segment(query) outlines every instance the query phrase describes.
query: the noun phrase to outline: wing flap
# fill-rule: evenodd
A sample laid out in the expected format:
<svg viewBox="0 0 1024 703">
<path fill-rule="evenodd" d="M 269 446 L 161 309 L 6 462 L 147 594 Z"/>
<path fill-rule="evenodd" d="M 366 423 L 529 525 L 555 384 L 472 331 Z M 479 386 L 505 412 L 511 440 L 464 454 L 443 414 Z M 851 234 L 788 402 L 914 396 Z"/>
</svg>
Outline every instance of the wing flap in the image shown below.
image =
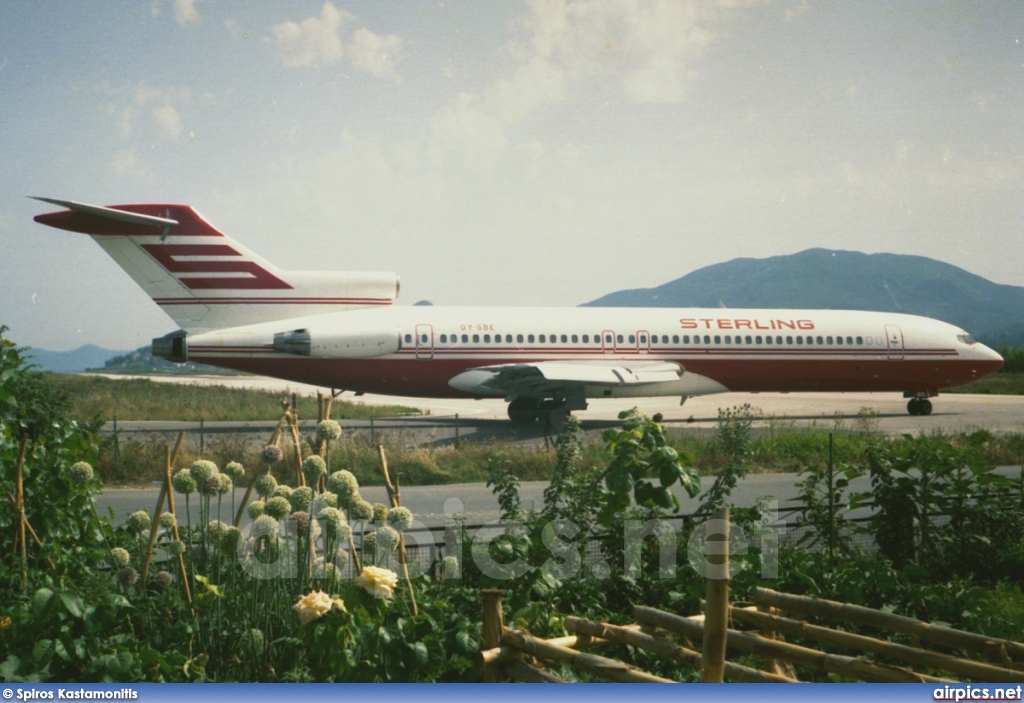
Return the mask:
<svg viewBox="0 0 1024 703">
<path fill-rule="evenodd" d="M 451 379 L 449 383 L 452 387 L 472 393 L 509 396 L 540 396 L 553 391 L 585 386 L 596 387 L 617 387 L 678 381 L 685 371 L 679 363 L 661 361 L 643 362 L 616 361 L 606 362 L 575 362 L 556 361 L 549 362 L 523 363 L 481 367 L 467 371 Z"/>
</svg>

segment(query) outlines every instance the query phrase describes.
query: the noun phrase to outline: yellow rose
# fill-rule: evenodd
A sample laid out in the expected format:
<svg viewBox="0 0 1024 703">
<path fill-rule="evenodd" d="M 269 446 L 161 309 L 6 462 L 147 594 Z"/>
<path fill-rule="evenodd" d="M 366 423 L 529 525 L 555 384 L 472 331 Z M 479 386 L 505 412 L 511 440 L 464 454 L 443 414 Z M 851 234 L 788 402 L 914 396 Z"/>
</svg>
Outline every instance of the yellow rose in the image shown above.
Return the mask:
<svg viewBox="0 0 1024 703">
<path fill-rule="evenodd" d="M 307 623 L 317 619 L 327 612 L 332 608 L 334 602 L 331 597 L 321 591 L 313 591 L 301 598 L 293 607 L 302 623 Z"/>
<path fill-rule="evenodd" d="M 371 566 L 366 566 L 355 580 L 358 585 L 370 594 L 378 598 L 387 598 L 393 595 L 394 589 L 398 581 L 398 577 L 396 573 L 388 569 Z"/>
</svg>

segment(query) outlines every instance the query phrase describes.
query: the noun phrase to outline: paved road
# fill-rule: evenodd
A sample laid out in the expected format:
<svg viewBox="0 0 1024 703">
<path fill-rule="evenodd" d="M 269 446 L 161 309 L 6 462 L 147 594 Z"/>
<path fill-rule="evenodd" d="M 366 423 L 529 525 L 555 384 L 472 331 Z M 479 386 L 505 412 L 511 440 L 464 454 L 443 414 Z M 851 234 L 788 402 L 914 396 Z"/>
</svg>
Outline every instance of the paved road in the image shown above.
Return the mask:
<svg viewBox="0 0 1024 703">
<path fill-rule="evenodd" d="M 499 510 L 496 498 L 484 484 L 453 484 L 442 486 L 402 486 L 403 504 L 411 510 L 419 522 L 428 527 L 444 526 L 446 516 L 446 503 L 449 515 L 461 514 L 469 525 L 483 524 L 499 518 Z M 731 503 L 740 506 L 753 506 L 758 499 L 768 497 L 778 501 L 780 509 L 784 509 L 798 497 L 797 483 L 799 475 L 790 473 L 750 474 L 742 480 L 731 496 Z M 121 522 L 127 514 L 141 508 L 153 512 L 158 494 L 156 486 L 147 488 L 107 489 L 97 500 L 97 507 L 105 516 L 108 506 L 114 510 L 115 522 Z M 549 483 L 542 481 L 528 481 L 520 484 L 520 494 L 524 508 L 540 509 L 543 504 L 543 492 Z M 682 514 L 693 513 L 699 505 L 699 497 L 691 500 L 677 485 L 674 491 L 679 499 Z M 383 487 L 361 487 L 360 492 L 367 501 L 387 503 L 387 496 Z M 863 477 L 851 483 L 851 491 L 867 491 L 870 487 L 869 478 Z M 223 500 L 222 519 L 227 522 L 231 517 L 231 499 Z M 181 495 L 175 495 L 179 520 L 184 520 L 184 507 Z M 999 471 L 1007 475 L 1019 475 L 1020 467 L 1004 467 Z M 714 477 L 703 477 L 701 483 L 705 490 L 713 484 Z M 244 491 L 236 488 L 236 501 L 241 502 Z M 192 504 L 194 514 L 197 501 L 193 497 Z"/>
</svg>

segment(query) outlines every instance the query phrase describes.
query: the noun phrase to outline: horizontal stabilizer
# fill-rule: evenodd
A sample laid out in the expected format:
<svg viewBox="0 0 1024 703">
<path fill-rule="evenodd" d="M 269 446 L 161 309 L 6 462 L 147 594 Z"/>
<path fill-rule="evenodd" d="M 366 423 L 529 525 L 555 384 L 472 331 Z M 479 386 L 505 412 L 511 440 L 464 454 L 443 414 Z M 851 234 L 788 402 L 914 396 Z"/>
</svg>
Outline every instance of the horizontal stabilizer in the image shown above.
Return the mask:
<svg viewBox="0 0 1024 703">
<path fill-rule="evenodd" d="M 34 199 L 67 208 L 69 210 L 126 223 L 146 226 L 163 227 L 175 226 L 179 224 L 177 220 L 138 213 L 125 210 L 86 204 L 73 201 L 69 201 L 33 196 L 29 196 Z"/>
</svg>

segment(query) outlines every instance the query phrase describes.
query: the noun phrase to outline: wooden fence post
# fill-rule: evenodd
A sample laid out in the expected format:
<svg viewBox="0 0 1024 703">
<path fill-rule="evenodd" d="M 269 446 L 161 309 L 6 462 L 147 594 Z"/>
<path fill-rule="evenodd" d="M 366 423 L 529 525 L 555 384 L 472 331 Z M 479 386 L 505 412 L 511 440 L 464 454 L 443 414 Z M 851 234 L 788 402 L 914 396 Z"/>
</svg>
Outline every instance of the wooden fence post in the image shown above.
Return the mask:
<svg viewBox="0 0 1024 703">
<path fill-rule="evenodd" d="M 703 633 L 701 681 L 722 683 L 724 679 L 728 622 L 729 592 L 728 586 L 729 574 L 729 509 L 726 505 L 715 512 L 713 522 L 715 532 L 709 535 L 705 533 L 706 565 L 706 606 L 705 625 Z"/>
<path fill-rule="evenodd" d="M 482 605 L 482 651 L 489 650 L 500 646 L 504 635 L 504 630 L 502 608 L 502 599 L 505 591 L 501 589 L 481 589 Z M 500 682 L 502 678 L 499 666 L 485 666 L 483 672 L 483 682 Z"/>
</svg>

